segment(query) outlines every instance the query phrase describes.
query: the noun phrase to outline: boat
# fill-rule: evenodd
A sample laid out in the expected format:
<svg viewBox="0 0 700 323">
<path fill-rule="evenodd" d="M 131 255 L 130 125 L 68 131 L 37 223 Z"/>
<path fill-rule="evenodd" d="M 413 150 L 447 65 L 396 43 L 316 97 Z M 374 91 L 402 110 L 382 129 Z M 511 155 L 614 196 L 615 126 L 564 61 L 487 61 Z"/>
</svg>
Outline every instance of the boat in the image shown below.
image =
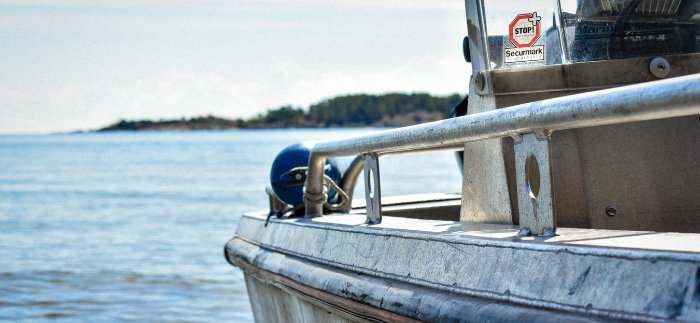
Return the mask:
<svg viewBox="0 0 700 323">
<path fill-rule="evenodd" d="M 285 149 L 274 162 L 268 196 L 271 209 L 243 214 L 234 237 L 224 246 L 226 260 L 243 271 L 256 322 L 304 321 L 311 322 L 401 321 L 458 322 L 530 321 L 547 322 L 578 321 L 700 321 L 700 71 L 700 0 L 578 0 L 502 2 L 487 0 L 466 0 L 467 36 L 464 41 L 464 57 L 472 66 L 468 98 L 455 108 L 454 118 Z M 443 150 L 456 151 L 461 155 L 462 194 L 431 194 L 391 197 L 381 197 L 380 166 L 382 157 L 399 154 L 416 154 Z M 358 176 L 364 176 L 365 200 L 350 203 Z M 344 172 L 334 168 L 333 157 L 357 156 Z"/>
</svg>

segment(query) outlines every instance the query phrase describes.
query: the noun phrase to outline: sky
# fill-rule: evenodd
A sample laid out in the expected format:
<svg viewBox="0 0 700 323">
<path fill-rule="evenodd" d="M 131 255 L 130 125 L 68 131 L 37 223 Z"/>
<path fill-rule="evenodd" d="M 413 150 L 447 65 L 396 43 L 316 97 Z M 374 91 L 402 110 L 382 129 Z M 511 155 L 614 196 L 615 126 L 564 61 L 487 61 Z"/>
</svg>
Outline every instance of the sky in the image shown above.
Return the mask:
<svg viewBox="0 0 700 323">
<path fill-rule="evenodd" d="M 98 1 L 93 0 L 13 1 L 0 0 L 0 134 L 48 133 L 96 129 L 121 120 L 186 118 L 210 114 L 228 118 L 247 118 L 284 105 L 303 107 L 338 95 L 358 93 L 427 92 L 435 95 L 466 94 L 470 66 L 463 59 L 461 45 L 466 29 L 464 2 L 459 0 L 304 0 L 290 1 L 262 0 L 240 1 L 140 0 Z"/>
</svg>

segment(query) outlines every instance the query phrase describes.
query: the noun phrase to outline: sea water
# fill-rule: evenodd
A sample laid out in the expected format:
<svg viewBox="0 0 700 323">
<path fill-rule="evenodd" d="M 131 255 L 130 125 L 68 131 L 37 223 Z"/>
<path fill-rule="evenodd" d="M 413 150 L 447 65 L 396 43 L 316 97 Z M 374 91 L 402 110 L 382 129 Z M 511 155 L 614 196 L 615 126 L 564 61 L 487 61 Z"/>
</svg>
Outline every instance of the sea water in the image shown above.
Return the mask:
<svg viewBox="0 0 700 323">
<path fill-rule="evenodd" d="M 12 136 L 0 136 L 0 320 L 19 321 L 185 321 L 253 321 L 241 270 L 225 262 L 222 246 L 234 235 L 241 213 L 268 209 L 268 201 L 264 191 L 269 182 L 269 168 L 278 151 L 295 142 L 322 140 L 358 135 L 381 129 L 353 129 L 187 131 L 183 132 L 126 132 Z M 431 153 L 380 158 L 383 195 L 437 192 L 457 193 L 461 186 L 459 171 L 453 153 Z M 361 179 L 355 197 L 363 199 Z M 338 160 L 342 168 L 348 165 L 350 158 Z"/>
</svg>

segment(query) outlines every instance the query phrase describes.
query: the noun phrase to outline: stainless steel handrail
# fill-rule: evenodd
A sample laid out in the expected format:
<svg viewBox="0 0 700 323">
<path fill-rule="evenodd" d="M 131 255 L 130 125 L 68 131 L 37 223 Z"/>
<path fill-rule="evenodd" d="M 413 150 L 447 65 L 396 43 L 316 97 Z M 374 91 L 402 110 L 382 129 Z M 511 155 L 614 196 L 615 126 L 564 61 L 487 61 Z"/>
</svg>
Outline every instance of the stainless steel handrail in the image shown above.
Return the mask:
<svg viewBox="0 0 700 323">
<path fill-rule="evenodd" d="M 551 131 L 684 116 L 700 114 L 700 74 L 686 76 L 567 96 L 523 104 L 497 110 L 384 131 L 352 138 L 318 142 L 313 146 L 309 159 L 309 169 L 306 181 L 304 198 L 307 216 L 321 215 L 325 196 L 323 184 L 323 167 L 327 157 L 357 155 L 372 153 L 380 154 L 420 152 L 426 150 L 455 150 L 461 148 L 465 142 L 519 135 L 539 131 Z"/>
</svg>

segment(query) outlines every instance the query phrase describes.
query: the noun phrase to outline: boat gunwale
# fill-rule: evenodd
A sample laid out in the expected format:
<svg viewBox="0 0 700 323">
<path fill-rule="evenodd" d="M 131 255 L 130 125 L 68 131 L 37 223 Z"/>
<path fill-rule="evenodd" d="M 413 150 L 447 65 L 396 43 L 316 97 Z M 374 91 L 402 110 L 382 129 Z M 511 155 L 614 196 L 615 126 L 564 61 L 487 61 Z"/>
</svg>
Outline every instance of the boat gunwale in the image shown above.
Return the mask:
<svg viewBox="0 0 700 323">
<path fill-rule="evenodd" d="M 601 310 L 550 301 L 546 301 L 513 295 L 507 295 L 486 291 L 464 289 L 408 277 L 402 277 L 381 272 L 370 272 L 346 265 L 330 262 L 289 251 L 282 250 L 273 246 L 263 245 L 236 235 L 226 244 L 224 249 L 226 258 L 229 263 L 240 268 L 247 274 L 254 274 L 260 271 L 285 278 L 292 282 L 303 285 L 315 290 L 321 289 L 310 284 L 318 281 L 318 268 L 338 270 L 347 273 L 355 273 L 360 276 L 366 276 L 395 283 L 386 287 L 391 288 L 400 288 L 396 284 L 427 290 L 434 289 L 438 295 L 445 292 L 477 302 L 492 304 L 495 300 L 499 306 L 516 309 L 524 309 L 543 313 L 537 317 L 538 321 L 562 322 L 562 314 L 567 322 L 575 318 L 591 321 L 607 320 L 611 319 L 656 322 L 667 318 L 649 315 L 645 315 L 611 310 Z M 257 249 L 251 260 L 246 256 L 231 250 L 235 250 L 234 244 L 236 239 Z M 314 269 L 314 280 L 304 280 L 304 275 L 298 272 L 308 268 L 303 268 L 299 265 L 308 262 L 309 267 Z M 286 274 L 278 271 L 282 268 L 295 268 L 297 272 Z M 270 262 L 260 261 L 260 259 L 276 255 L 281 257 Z M 354 296 L 350 294 L 342 296 L 327 291 L 336 297 L 345 298 Z M 367 277 L 363 277 L 363 283 L 367 283 Z"/>
<path fill-rule="evenodd" d="M 563 253 L 574 255 L 595 256 L 630 260 L 653 261 L 674 261 L 695 264 L 700 263 L 700 253 L 688 251 L 678 251 L 654 249 L 630 248 L 611 246 L 568 244 L 564 241 L 545 242 L 549 237 L 530 237 L 532 240 L 506 241 L 490 237 L 478 237 L 426 231 L 422 231 L 418 228 L 414 229 L 388 228 L 386 226 L 391 224 L 390 220 L 377 225 L 358 225 L 324 222 L 319 222 L 323 217 L 313 218 L 290 218 L 270 219 L 269 224 L 282 223 L 342 232 L 376 235 L 379 231 L 383 235 L 423 241 L 433 241 L 473 246 L 524 250 L 554 253 L 558 254 Z M 665 232 L 643 231 L 631 231 L 596 229 L 574 229 L 579 231 L 600 232 L 622 232 L 646 234 L 669 234 Z M 266 215 L 261 212 L 257 214 L 246 213 L 242 216 L 257 221 L 266 222 Z M 465 223 L 458 221 L 415 219 L 409 219 L 413 221 L 429 221 L 464 225 Z M 488 226 L 510 228 L 517 236 L 518 226 L 514 225 L 488 224 Z M 679 236 L 691 236 L 700 240 L 700 234 L 692 233 L 674 233 Z M 336 214 L 327 216 L 349 217 L 354 215 L 365 217 L 360 214 Z M 610 237 L 599 237 L 596 239 L 617 238 L 625 236 L 612 236 Z M 559 228 L 559 233 L 565 233 L 567 228 Z M 390 216 L 384 216 L 385 219 L 398 218 Z M 241 237 L 237 232 L 236 236 Z"/>
</svg>

